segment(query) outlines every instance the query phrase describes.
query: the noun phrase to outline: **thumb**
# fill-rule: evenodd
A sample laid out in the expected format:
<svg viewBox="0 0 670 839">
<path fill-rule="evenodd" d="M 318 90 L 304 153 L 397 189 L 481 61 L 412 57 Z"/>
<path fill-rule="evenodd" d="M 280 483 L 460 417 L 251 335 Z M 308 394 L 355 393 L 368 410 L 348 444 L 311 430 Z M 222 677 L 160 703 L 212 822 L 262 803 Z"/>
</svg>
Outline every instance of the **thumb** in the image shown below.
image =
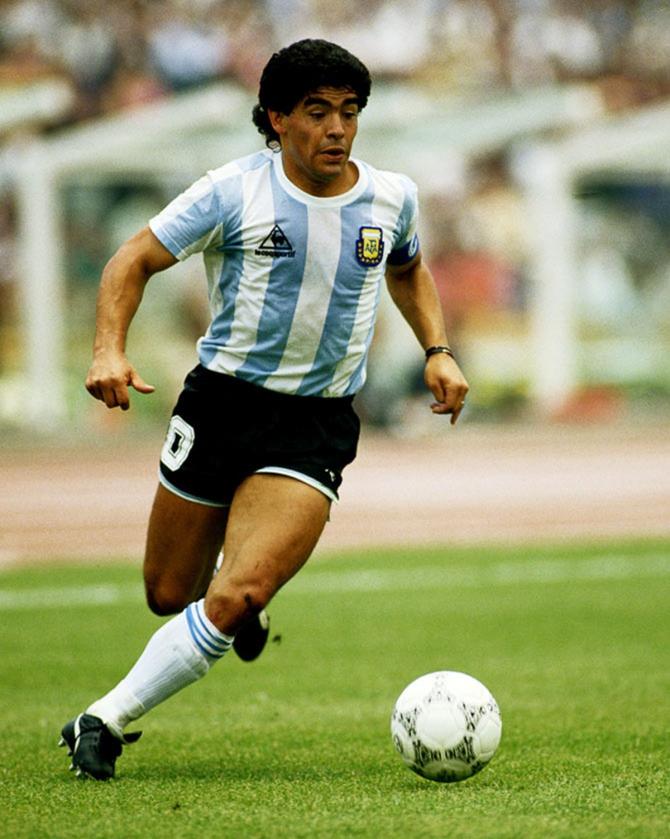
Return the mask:
<svg viewBox="0 0 670 839">
<path fill-rule="evenodd" d="M 129 384 L 136 390 L 141 393 L 148 394 L 155 391 L 155 387 L 145 382 L 139 374 L 133 369 L 131 372 Z"/>
</svg>

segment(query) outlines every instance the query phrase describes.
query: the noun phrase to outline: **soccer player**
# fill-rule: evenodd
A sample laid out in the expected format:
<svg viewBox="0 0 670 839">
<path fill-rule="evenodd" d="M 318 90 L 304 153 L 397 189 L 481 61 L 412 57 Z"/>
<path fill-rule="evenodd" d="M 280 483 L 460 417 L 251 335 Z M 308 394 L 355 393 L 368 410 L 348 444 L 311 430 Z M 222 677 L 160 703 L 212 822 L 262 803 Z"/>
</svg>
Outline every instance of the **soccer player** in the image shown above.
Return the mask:
<svg viewBox="0 0 670 839">
<path fill-rule="evenodd" d="M 203 253 L 213 320 L 198 344 L 199 364 L 188 374 L 171 419 L 161 456 L 158 486 L 148 526 L 144 569 L 147 603 L 159 615 L 175 615 L 159 628 L 123 681 L 63 727 L 61 744 L 67 746 L 77 773 L 99 779 L 112 778 L 123 745 L 136 741 L 140 732 L 125 733 L 126 726 L 182 688 L 201 678 L 233 645 L 246 660 L 260 654 L 267 636 L 266 604 L 305 563 L 317 543 L 340 487 L 342 470 L 355 456 L 360 426 L 351 401 L 363 384 L 382 280 L 425 351 L 425 382 L 435 399 L 431 410 L 457 421 L 469 388 L 449 349 L 442 313 L 431 274 L 422 259 L 416 228 L 418 212 L 415 184 L 403 175 L 378 170 L 350 155 L 371 82 L 366 66 L 340 46 L 321 40 L 303 40 L 274 53 L 263 71 L 253 121 L 265 138 L 267 148 L 210 172 L 173 201 L 119 249 L 104 269 L 98 297 L 94 357 L 86 382 L 87 390 L 109 408 L 129 408 L 129 387 L 143 394 L 153 391 L 126 357 L 126 334 L 150 276 L 197 252 Z M 223 545 L 223 564 L 212 575 Z"/>
</svg>

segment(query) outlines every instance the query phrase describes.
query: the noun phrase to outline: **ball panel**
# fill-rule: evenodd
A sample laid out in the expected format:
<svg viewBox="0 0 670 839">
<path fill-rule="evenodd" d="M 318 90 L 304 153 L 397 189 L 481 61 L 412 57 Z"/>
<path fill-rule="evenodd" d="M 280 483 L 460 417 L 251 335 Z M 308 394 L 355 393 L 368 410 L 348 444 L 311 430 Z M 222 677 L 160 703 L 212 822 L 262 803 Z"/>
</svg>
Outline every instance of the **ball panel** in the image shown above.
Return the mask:
<svg viewBox="0 0 670 839">
<path fill-rule="evenodd" d="M 416 723 L 416 732 L 419 739 L 425 746 L 431 749 L 453 749 L 462 739 L 466 730 L 466 718 L 463 710 L 450 700 L 451 699 L 432 700 L 421 708 L 421 712 L 417 714 Z"/>
<path fill-rule="evenodd" d="M 424 778 L 444 782 L 454 782 L 470 777 L 486 766 L 497 749 L 501 735 L 501 720 L 499 708 L 489 691 L 481 682 L 466 674 L 454 671 L 437 671 L 417 678 L 402 691 L 394 707 L 391 722 L 392 737 L 395 747 L 408 767 Z"/>
<path fill-rule="evenodd" d="M 477 728 L 478 746 L 478 751 L 481 759 L 487 762 L 492 758 L 500 743 L 502 732 L 502 725 L 499 711 L 496 705 L 495 712 L 491 710 L 480 722 Z"/>
</svg>

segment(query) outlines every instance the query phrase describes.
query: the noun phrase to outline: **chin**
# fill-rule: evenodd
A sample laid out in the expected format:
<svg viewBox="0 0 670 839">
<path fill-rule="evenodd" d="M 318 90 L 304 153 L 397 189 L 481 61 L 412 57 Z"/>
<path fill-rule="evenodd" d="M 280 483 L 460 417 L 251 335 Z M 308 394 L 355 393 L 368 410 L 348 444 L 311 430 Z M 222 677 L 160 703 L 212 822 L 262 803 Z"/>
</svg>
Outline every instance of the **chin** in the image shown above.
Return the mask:
<svg viewBox="0 0 670 839">
<path fill-rule="evenodd" d="M 348 163 L 348 158 L 340 161 L 329 162 L 320 167 L 321 171 L 330 177 L 336 177 L 342 175 L 346 170 Z"/>
</svg>

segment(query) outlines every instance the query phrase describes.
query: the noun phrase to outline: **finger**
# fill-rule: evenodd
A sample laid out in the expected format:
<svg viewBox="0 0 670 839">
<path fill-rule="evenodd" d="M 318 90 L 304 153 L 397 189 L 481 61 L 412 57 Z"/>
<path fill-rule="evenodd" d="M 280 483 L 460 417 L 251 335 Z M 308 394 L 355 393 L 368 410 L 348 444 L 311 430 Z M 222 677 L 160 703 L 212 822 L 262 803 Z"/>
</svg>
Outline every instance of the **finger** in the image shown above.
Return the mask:
<svg viewBox="0 0 670 839">
<path fill-rule="evenodd" d="M 116 395 L 114 389 L 110 388 L 108 389 L 103 389 L 101 393 L 101 400 L 105 403 L 106 407 L 111 408 L 117 407 L 118 404 Z"/>
<path fill-rule="evenodd" d="M 429 386 L 432 393 L 435 399 L 437 404 L 442 404 L 448 402 L 448 394 L 447 387 L 439 380 L 431 384 L 433 386 Z"/>
<path fill-rule="evenodd" d="M 108 386 L 100 386 L 98 398 L 105 403 L 106 407 L 112 409 L 117 407 L 121 407 L 126 410 L 129 403 L 129 398 L 127 388 L 123 385 L 110 385 Z"/>
<path fill-rule="evenodd" d="M 85 387 L 89 394 L 95 398 L 105 403 L 107 407 L 116 407 L 116 397 L 114 392 L 115 384 L 108 384 L 96 377 L 88 376 L 85 382 Z"/>
<path fill-rule="evenodd" d="M 119 407 L 125 412 L 130 406 L 130 399 L 128 390 L 126 386 L 118 386 L 113 390 L 114 400 L 114 404 L 107 407 Z"/>
<path fill-rule="evenodd" d="M 457 421 L 464 407 L 464 400 L 460 400 L 458 404 L 454 406 L 449 402 L 435 402 L 430 406 L 433 413 L 444 415 L 445 414 L 451 414 L 451 424 L 454 425 Z"/>
<path fill-rule="evenodd" d="M 87 375 L 85 382 L 85 387 L 88 393 L 98 400 L 103 398 L 101 393 L 100 382 L 98 378 L 91 375 Z"/>
<path fill-rule="evenodd" d="M 457 421 L 461 413 L 465 406 L 466 402 L 465 402 L 468 389 L 466 388 L 459 396 L 457 401 L 456 406 L 452 414 L 451 424 L 454 425 Z"/>
<path fill-rule="evenodd" d="M 147 394 L 155 392 L 155 387 L 145 382 L 137 372 L 133 370 L 130 377 L 130 385 L 136 390 L 141 393 Z"/>
<path fill-rule="evenodd" d="M 85 387 L 88 393 L 96 399 L 102 399 L 100 391 L 96 384 L 85 383 Z"/>
<path fill-rule="evenodd" d="M 124 384 L 119 384 L 115 385 L 111 385 L 103 390 L 105 404 L 109 408 L 121 407 L 123 410 L 127 410 L 129 403 L 129 396 L 127 388 Z"/>
</svg>

